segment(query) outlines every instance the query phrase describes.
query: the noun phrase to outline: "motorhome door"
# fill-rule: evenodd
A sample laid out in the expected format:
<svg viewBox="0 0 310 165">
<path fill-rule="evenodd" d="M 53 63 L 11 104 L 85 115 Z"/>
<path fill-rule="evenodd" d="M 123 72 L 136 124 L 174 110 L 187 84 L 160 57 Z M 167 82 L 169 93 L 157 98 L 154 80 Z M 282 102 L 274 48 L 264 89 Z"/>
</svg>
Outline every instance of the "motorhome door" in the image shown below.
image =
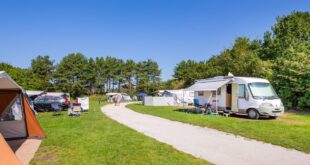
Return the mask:
<svg viewBox="0 0 310 165">
<path fill-rule="evenodd" d="M 245 84 L 239 84 L 238 87 L 238 108 L 240 113 L 246 113 L 246 109 L 248 108 L 248 100 L 246 99 L 247 91 Z"/>
<path fill-rule="evenodd" d="M 238 112 L 238 104 L 237 106 L 238 102 L 238 84 L 231 84 L 232 88 L 231 86 L 231 110 L 234 112 Z"/>
<path fill-rule="evenodd" d="M 226 110 L 231 110 L 231 84 L 227 84 L 226 89 Z"/>
</svg>

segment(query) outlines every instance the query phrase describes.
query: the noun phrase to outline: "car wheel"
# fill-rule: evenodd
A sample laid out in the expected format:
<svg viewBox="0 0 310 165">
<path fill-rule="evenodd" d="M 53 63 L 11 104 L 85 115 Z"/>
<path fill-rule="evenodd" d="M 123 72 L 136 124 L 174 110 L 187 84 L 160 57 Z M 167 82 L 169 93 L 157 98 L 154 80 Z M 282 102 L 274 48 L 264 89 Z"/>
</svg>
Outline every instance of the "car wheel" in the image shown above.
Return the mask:
<svg viewBox="0 0 310 165">
<path fill-rule="evenodd" d="M 248 113 L 248 117 L 251 119 L 258 119 L 259 117 L 259 112 L 258 114 L 257 110 L 253 109 L 249 109 L 247 115 Z"/>
</svg>

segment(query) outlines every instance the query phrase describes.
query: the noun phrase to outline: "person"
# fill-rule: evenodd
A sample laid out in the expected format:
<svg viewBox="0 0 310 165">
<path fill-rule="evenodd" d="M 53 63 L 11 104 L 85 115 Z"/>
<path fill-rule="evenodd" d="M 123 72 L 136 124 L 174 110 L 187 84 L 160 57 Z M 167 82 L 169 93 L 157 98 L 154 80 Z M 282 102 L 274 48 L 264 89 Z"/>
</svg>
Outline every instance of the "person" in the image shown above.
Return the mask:
<svg viewBox="0 0 310 165">
<path fill-rule="evenodd" d="M 137 101 L 138 99 L 136 95 L 133 96 L 133 101 Z"/>
<path fill-rule="evenodd" d="M 70 102 L 68 97 L 65 97 L 65 104 L 69 106 Z"/>
<path fill-rule="evenodd" d="M 122 98 L 123 97 L 119 94 L 115 96 L 115 106 L 119 106 Z"/>
<path fill-rule="evenodd" d="M 100 105 L 102 101 L 102 97 L 99 97 L 98 100 L 98 101 Z"/>
</svg>

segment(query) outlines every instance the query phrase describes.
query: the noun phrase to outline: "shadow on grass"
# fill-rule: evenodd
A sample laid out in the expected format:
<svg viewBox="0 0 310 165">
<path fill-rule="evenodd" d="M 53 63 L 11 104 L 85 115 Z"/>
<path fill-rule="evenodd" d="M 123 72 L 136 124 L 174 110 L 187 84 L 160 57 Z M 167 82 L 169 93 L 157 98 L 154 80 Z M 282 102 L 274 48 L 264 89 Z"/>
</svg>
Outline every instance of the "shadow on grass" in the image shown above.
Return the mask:
<svg viewBox="0 0 310 165">
<path fill-rule="evenodd" d="M 179 112 L 180 112 L 188 114 L 200 115 L 213 116 L 220 116 L 224 117 L 226 116 L 222 114 L 224 113 L 220 113 L 219 115 L 206 114 L 201 112 L 201 110 L 194 108 L 190 108 L 192 109 L 176 109 L 172 111 Z M 256 121 L 253 119 L 249 119 L 247 115 L 245 114 L 230 114 L 229 117 L 239 118 L 240 119 L 251 120 Z M 260 116 L 259 120 L 274 120 L 274 119 L 267 116 Z"/>
</svg>

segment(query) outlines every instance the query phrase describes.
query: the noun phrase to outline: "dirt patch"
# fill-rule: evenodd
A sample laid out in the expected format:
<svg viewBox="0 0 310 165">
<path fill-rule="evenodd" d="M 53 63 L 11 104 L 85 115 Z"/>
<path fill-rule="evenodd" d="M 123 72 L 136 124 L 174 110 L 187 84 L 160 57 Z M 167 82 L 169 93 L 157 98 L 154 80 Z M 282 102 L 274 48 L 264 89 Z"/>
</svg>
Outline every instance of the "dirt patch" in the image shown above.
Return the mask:
<svg viewBox="0 0 310 165">
<path fill-rule="evenodd" d="M 58 150 L 57 147 L 49 147 L 45 146 L 43 147 L 44 146 L 40 147 L 36 154 L 35 153 L 35 157 L 33 159 L 31 164 L 45 165 L 46 164 L 58 164 L 57 154 L 56 156 L 56 154 Z"/>
<path fill-rule="evenodd" d="M 286 113 L 293 114 L 298 114 L 305 115 L 309 115 L 310 117 L 310 111 L 301 111 L 293 110 L 289 110 L 287 111 L 286 112 Z"/>
<path fill-rule="evenodd" d="M 306 124 L 305 122 L 297 120 L 290 118 L 289 117 L 289 113 L 284 113 L 282 116 L 277 119 L 278 121 L 289 125 L 302 125 Z"/>
</svg>

